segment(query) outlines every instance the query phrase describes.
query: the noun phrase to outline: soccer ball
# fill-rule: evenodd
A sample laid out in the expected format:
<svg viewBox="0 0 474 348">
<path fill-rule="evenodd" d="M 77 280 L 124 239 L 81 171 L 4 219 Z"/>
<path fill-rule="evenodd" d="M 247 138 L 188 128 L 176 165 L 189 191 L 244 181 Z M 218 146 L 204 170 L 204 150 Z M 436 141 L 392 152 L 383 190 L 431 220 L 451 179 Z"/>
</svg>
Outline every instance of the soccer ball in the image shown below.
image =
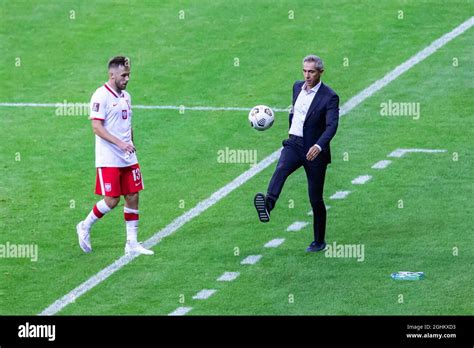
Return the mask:
<svg viewBox="0 0 474 348">
<path fill-rule="evenodd" d="M 251 126 L 255 129 L 259 131 L 263 131 L 269 129 L 273 125 L 274 121 L 274 114 L 273 110 L 269 107 L 265 105 L 257 105 L 250 110 L 248 117 Z"/>
</svg>

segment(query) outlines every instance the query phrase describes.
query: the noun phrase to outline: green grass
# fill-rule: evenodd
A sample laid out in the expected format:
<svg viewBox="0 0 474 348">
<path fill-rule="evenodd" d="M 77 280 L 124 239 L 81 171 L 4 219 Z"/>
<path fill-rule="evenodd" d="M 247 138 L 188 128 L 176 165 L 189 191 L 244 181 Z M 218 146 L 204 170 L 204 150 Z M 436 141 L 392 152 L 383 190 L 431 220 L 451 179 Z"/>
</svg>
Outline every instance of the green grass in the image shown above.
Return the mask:
<svg viewBox="0 0 474 348">
<path fill-rule="evenodd" d="M 472 134 L 473 54 L 474 37 L 472 28 L 361 104 L 342 119 L 333 146 L 333 163 L 327 172 L 326 203 L 333 207 L 328 211 L 327 243 L 365 244 L 365 260 L 327 258 L 322 254 L 307 254 L 303 251 L 312 239 L 311 225 L 293 234 L 284 230 L 294 221 L 310 221 L 304 171 L 298 171 L 289 178 L 269 224 L 258 224 L 252 203 L 254 192 L 265 190 L 274 168 L 274 164 L 157 245 L 154 257 L 140 257 L 64 309 L 60 314 L 127 314 L 166 315 L 181 305 L 193 307 L 190 315 L 260 315 L 473 314 L 474 305 L 470 291 L 472 280 Z M 339 93 L 342 104 L 359 91 L 468 18 L 473 8 L 472 0 L 453 3 L 392 1 L 382 4 L 369 1 L 356 5 L 350 1 L 323 4 L 240 0 L 233 2 L 141 2 L 132 6 L 124 0 L 114 7 L 115 16 L 110 16 L 110 2 L 40 1 L 1 2 L 0 73 L 3 77 L 0 102 L 85 102 L 106 77 L 104 65 L 109 57 L 120 52 L 131 56 L 133 73 L 129 89 L 135 104 L 158 105 L 250 106 L 261 103 L 284 108 L 291 102 L 291 83 L 300 77 L 300 59 L 309 52 L 318 52 L 327 63 L 323 80 Z M 78 249 L 74 226 L 90 211 L 97 197 L 92 194 L 95 176 L 92 132 L 86 116 L 56 117 L 53 108 L 0 108 L 0 124 L 2 129 L 0 203 L 0 243 L 38 244 L 39 260 L 0 259 L 0 314 L 36 314 L 123 254 L 125 231 L 121 205 L 92 228 L 93 253 L 86 255 Z M 146 239 L 249 168 L 248 164 L 218 164 L 217 151 L 224 149 L 257 149 L 259 161 L 278 148 L 287 131 L 287 115 L 279 112 L 273 129 L 262 133 L 249 129 L 245 112 L 187 112 L 134 109 L 134 132 L 146 188 L 140 195 L 140 240 Z M 380 116 L 380 103 L 388 101 L 420 102 L 421 118 Z M 387 169 L 378 171 L 370 167 L 396 148 L 447 148 L 444 154 L 411 154 L 395 159 Z M 401 270 L 425 271 L 427 279 L 417 282 L 397 282 L 390 279 L 390 273 Z M 224 271 L 239 271 L 241 276 L 231 283 L 215 282 Z M 206 301 L 192 300 L 192 295 L 205 288 L 219 291 Z M 254 266 L 239 265 L 243 257 L 262 253 L 263 259 Z M 332 202 L 327 198 L 337 190 L 353 190 L 346 200 Z M 366 185 L 354 186 L 349 181 L 361 174 L 374 175 Z M 262 246 L 274 237 L 287 239 L 278 249 L 267 249 Z M 402 8 L 405 18 L 398 21 L 396 12 Z M 76 10 L 76 20 L 69 20 L 69 10 Z M 349 57 L 350 67 L 342 67 L 343 57 Z M 288 10 L 295 11 L 295 20 L 288 20 Z M 178 20 L 179 10 L 185 10 L 185 20 Z M 15 57 L 21 57 L 22 67 L 15 67 Z M 453 56 L 459 59 L 459 67 L 452 67 Z M 233 66 L 235 56 L 240 59 L 240 67 Z M 343 161 L 343 153 L 349 153 L 349 161 Z M 396 206 L 401 198 L 405 208 Z M 18 152 L 22 161 L 14 161 Z"/>
</svg>

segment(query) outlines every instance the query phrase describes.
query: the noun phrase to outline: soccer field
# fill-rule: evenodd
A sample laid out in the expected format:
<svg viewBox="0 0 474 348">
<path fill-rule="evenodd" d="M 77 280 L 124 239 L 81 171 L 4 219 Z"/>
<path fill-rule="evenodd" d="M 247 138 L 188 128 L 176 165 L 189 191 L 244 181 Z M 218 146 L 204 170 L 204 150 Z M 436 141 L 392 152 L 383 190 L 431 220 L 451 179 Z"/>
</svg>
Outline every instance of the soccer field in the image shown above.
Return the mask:
<svg viewBox="0 0 474 348">
<path fill-rule="evenodd" d="M 338 93 L 342 105 L 446 34 L 474 17 L 474 1 L 246 1 L 84 1 L 0 1 L 0 91 L 0 126 L 2 130 L 0 200 L 0 284 L 0 315 L 37 315 L 78 287 L 85 290 L 48 314 L 72 315 L 238 315 L 474 315 L 473 285 L 473 162 L 474 28 L 467 28 L 381 88 L 366 96 L 341 117 L 337 134 L 331 143 L 333 160 L 326 175 L 325 200 L 328 209 L 327 246 L 355 246 L 345 252 L 305 253 L 313 237 L 306 178 L 302 168 L 289 177 L 269 224 L 260 224 L 252 202 L 255 192 L 265 192 L 277 162 L 260 167 L 246 158 L 219 157 L 226 150 L 256 155 L 257 164 L 278 150 L 288 133 L 288 112 L 277 111 L 273 128 L 259 133 L 248 125 L 248 109 L 262 103 L 278 110 L 289 108 L 293 82 L 302 79 L 301 59 L 310 52 L 319 55 L 326 63 L 322 81 Z M 78 246 L 75 225 L 87 215 L 99 197 L 95 196 L 94 137 L 86 112 L 58 116 L 57 103 L 88 103 L 94 90 L 106 81 L 106 63 L 111 56 L 125 54 L 133 61 L 131 79 L 127 90 L 132 96 L 134 138 L 146 188 L 140 194 L 140 241 L 145 241 L 166 227 L 171 232 L 152 248 L 156 255 L 123 262 L 125 235 L 122 200 L 117 208 L 92 227 L 93 252 L 85 255 Z M 13 245 L 37 246 L 37 259 L 7 255 L 6 248 Z M 206 199 L 254 167 L 263 170 L 239 182 L 221 199 Z M 422 271 L 427 278 L 417 281 L 395 281 L 389 276 L 396 271 Z M 83 284 L 118 260 L 124 265 L 92 286 Z M 168 226 L 205 200 L 210 205 L 174 228 Z M 231 281 L 217 281 L 225 272 L 237 272 Z M 365 183 L 355 185 L 352 181 L 362 175 L 371 176 Z M 384 168 L 372 168 L 382 160 L 392 161 Z M 282 243 L 272 248 L 264 245 L 277 238 Z M 249 256 L 258 256 L 253 264 L 242 262 Z M 207 110 L 196 110 L 192 107 L 211 107 Z"/>
</svg>

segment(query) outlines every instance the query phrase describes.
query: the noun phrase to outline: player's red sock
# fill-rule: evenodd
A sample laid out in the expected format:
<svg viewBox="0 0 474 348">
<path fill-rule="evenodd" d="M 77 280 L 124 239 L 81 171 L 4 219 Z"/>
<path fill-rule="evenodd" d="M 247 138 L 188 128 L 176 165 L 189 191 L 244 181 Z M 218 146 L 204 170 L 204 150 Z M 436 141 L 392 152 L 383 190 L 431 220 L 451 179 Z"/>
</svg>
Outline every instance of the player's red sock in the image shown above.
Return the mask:
<svg viewBox="0 0 474 348">
<path fill-rule="evenodd" d="M 138 227 L 139 215 L 139 211 L 137 210 L 126 207 L 124 207 L 124 218 L 126 223 L 127 237 L 127 241 L 131 243 L 136 243 L 137 241 Z"/>
<path fill-rule="evenodd" d="M 92 210 L 84 221 L 84 226 L 88 229 L 90 229 L 92 225 L 96 222 L 111 210 L 112 209 L 106 205 L 105 200 L 101 200 L 95 204 Z"/>
</svg>

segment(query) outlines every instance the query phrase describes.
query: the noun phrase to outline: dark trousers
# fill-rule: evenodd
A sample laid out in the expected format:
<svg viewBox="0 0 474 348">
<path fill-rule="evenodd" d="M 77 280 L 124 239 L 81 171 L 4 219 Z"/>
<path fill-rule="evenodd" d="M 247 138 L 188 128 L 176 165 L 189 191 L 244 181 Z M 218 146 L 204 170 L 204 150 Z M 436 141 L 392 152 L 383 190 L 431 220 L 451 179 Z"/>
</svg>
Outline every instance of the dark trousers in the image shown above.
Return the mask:
<svg viewBox="0 0 474 348">
<path fill-rule="evenodd" d="M 290 175 L 297 169 L 303 166 L 307 175 L 309 197 L 313 212 L 313 220 L 314 240 L 319 243 L 325 242 L 326 216 L 326 210 L 323 198 L 323 192 L 325 176 L 327 165 L 322 156 L 318 156 L 312 161 L 306 160 L 306 151 L 304 151 L 303 138 L 290 135 L 289 139 L 283 142 L 283 148 L 277 166 L 269 184 L 267 193 L 268 205 L 269 210 L 272 210 L 278 199 L 287 178 Z"/>
</svg>

